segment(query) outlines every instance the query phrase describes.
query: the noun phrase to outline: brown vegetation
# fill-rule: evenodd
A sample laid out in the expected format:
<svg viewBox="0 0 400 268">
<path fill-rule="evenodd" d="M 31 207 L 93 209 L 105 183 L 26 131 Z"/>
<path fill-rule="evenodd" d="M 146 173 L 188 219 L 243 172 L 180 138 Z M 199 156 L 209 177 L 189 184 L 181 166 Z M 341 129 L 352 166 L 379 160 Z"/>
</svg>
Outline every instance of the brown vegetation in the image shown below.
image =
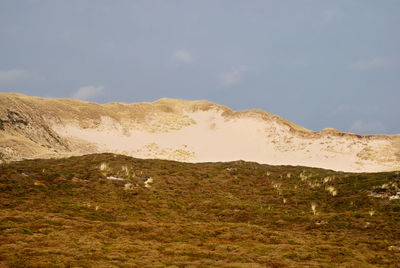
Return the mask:
<svg viewBox="0 0 400 268">
<path fill-rule="evenodd" d="M 245 162 L 191 164 L 159 160 L 142 160 L 119 155 L 97 154 L 56 160 L 32 160 L 0 165 L 0 267 L 148 267 L 171 266 L 179 267 L 194 266 L 244 267 L 355 266 L 396 266 L 400 261 L 400 253 L 397 249 L 400 242 L 400 201 L 370 196 L 372 190 L 400 180 L 399 172 L 366 174 L 343 173 L 320 169 L 286 166 L 271 166 Z M 144 187 L 150 176 L 153 180 L 150 187 Z M 337 192 L 334 196 L 327 188 L 333 187 Z"/>
</svg>

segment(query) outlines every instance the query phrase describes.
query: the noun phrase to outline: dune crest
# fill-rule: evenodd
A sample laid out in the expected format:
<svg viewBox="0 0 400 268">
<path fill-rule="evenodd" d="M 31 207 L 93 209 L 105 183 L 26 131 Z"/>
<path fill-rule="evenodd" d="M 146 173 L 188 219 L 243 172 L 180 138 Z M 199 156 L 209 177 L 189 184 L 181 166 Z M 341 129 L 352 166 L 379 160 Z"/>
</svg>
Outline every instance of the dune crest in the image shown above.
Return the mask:
<svg viewBox="0 0 400 268">
<path fill-rule="evenodd" d="M 33 97 L 12 93 L 0 93 L 0 155 L 4 161 L 37 158 L 59 157 L 104 152 L 110 152 L 142 158 L 156 158 L 190 162 L 209 162 L 243 160 L 276 165 L 299 165 L 324 168 L 343 171 L 366 172 L 400 170 L 400 135 L 360 135 L 341 132 L 335 129 L 325 129 L 319 132 L 313 132 L 279 117 L 260 110 L 242 111 L 234 111 L 227 107 L 207 101 L 188 101 L 164 98 L 151 103 L 116 103 L 100 104 L 70 99 L 57 99 Z"/>
</svg>

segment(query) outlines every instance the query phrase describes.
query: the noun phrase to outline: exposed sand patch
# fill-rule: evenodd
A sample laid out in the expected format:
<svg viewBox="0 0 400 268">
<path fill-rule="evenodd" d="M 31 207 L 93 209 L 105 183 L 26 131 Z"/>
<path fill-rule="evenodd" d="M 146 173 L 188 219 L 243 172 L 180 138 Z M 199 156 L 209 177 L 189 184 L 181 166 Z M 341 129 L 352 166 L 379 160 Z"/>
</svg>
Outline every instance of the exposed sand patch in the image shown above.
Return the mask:
<svg viewBox="0 0 400 268">
<path fill-rule="evenodd" d="M 112 176 L 108 176 L 107 179 L 112 180 L 118 181 L 122 181 L 125 180 L 125 179 Z"/>
<path fill-rule="evenodd" d="M 286 164 L 291 165 L 315 166 L 337 170 L 348 171 L 379 171 L 392 168 L 391 163 L 386 165 L 383 160 L 395 161 L 389 158 L 394 154 L 386 153 L 390 146 L 390 142 L 384 139 L 360 139 L 355 136 L 332 137 L 328 135 L 311 135 L 307 137 L 301 136 L 291 132 L 290 127 L 275 120 L 266 121 L 259 117 L 242 117 L 236 118 L 224 117 L 221 111 L 214 110 L 187 112 L 183 114 L 184 118 L 192 123 L 176 129 L 167 128 L 156 131 L 145 131 L 139 124 L 134 124 L 122 126 L 119 122 L 111 118 L 101 117 L 101 123 L 95 128 L 81 128 L 78 124 L 54 125 L 53 129 L 61 136 L 83 140 L 96 144 L 100 151 L 120 153 L 143 158 L 158 158 L 194 162 L 206 162 L 243 160 L 278 165 Z M 382 161 L 373 161 L 369 155 L 370 150 L 376 155 L 381 155 Z"/>
</svg>

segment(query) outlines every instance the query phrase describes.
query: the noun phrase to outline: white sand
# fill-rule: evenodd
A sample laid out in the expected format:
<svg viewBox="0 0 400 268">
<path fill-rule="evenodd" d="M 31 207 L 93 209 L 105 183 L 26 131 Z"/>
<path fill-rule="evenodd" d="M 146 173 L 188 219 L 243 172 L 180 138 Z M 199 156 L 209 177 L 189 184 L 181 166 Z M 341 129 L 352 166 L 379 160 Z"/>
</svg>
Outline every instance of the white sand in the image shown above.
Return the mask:
<svg viewBox="0 0 400 268">
<path fill-rule="evenodd" d="M 378 152 L 383 152 L 390 149 L 390 143 L 383 139 L 360 139 L 354 136 L 332 137 L 321 135 L 314 137 L 305 138 L 291 132 L 288 126 L 276 121 L 267 121 L 254 117 L 248 117 L 226 120 L 217 109 L 184 114 L 197 123 L 176 130 L 166 129 L 165 131 L 153 132 L 144 130 L 142 126 L 132 124 L 124 127 L 118 122 L 109 118 L 103 117 L 100 125 L 95 128 L 80 128 L 78 124 L 71 123 L 66 125 L 54 124 L 53 128 L 60 136 L 69 137 L 71 141 L 77 139 L 97 144 L 99 151 L 119 153 L 142 158 L 158 158 L 192 162 L 206 162 L 243 160 L 276 165 L 297 165 L 318 167 L 344 171 L 360 171 L 369 172 L 393 169 L 389 161 L 374 161 L 362 159 L 358 155 L 364 148 L 369 147 Z"/>
</svg>

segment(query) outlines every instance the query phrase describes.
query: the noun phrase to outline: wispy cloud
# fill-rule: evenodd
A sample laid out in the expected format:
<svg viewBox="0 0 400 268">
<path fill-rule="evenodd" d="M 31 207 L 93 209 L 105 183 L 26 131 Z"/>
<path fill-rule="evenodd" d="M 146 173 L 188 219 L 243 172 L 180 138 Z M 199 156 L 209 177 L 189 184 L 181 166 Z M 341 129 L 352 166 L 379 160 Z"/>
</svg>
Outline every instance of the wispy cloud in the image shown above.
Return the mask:
<svg viewBox="0 0 400 268">
<path fill-rule="evenodd" d="M 220 81 L 221 85 L 226 87 L 233 86 L 237 84 L 243 79 L 247 69 L 245 66 L 240 66 L 240 67 L 232 69 L 230 72 L 225 73 L 220 76 Z"/>
<path fill-rule="evenodd" d="M 386 68 L 391 66 L 391 63 L 389 59 L 385 57 L 375 57 L 375 58 L 363 60 L 353 63 L 348 66 L 350 69 L 359 70 L 370 70 Z"/>
<path fill-rule="evenodd" d="M 340 9 L 334 8 L 330 8 L 332 9 L 328 9 L 323 12 L 323 23 L 326 24 L 332 23 L 332 22 L 341 20 L 343 17 L 343 13 Z"/>
<path fill-rule="evenodd" d="M 353 122 L 349 129 L 351 132 L 360 133 L 382 133 L 386 130 L 385 129 L 384 125 L 380 122 L 367 122 L 359 120 L 354 122 Z"/>
<path fill-rule="evenodd" d="M 15 81 L 27 78 L 28 77 L 28 73 L 26 70 L 18 69 L 14 69 L 12 70 L 4 71 L 0 71 L 0 82 L 6 82 Z"/>
<path fill-rule="evenodd" d="M 90 85 L 88 86 L 80 87 L 76 92 L 72 94 L 72 97 L 77 99 L 84 100 L 88 100 L 98 96 L 99 95 L 103 92 L 104 88 L 105 87 L 101 86 L 95 87 Z"/>
<path fill-rule="evenodd" d="M 344 116 L 352 114 L 358 114 L 364 116 L 365 118 L 379 114 L 382 112 L 382 108 L 380 105 L 376 104 L 370 104 L 366 105 L 362 104 L 362 105 L 352 103 L 354 104 L 341 104 L 335 108 L 333 108 L 329 114 L 331 115 L 329 116 Z"/>
<path fill-rule="evenodd" d="M 353 110 L 353 107 L 349 105 L 345 104 L 342 104 L 333 109 L 330 113 L 331 116 L 335 116 L 348 113 L 352 111 L 350 110 Z"/>
<path fill-rule="evenodd" d="M 330 8 L 325 10 L 321 13 L 320 20 L 317 20 L 316 29 L 316 30 L 320 32 L 330 25 L 340 21 L 343 19 L 344 15 L 343 11 L 337 8 L 332 7 Z"/>
<path fill-rule="evenodd" d="M 173 53 L 173 57 L 175 61 L 185 64 L 192 64 L 194 60 L 192 55 L 187 50 L 183 49 L 182 50 L 178 50 Z"/>
</svg>

